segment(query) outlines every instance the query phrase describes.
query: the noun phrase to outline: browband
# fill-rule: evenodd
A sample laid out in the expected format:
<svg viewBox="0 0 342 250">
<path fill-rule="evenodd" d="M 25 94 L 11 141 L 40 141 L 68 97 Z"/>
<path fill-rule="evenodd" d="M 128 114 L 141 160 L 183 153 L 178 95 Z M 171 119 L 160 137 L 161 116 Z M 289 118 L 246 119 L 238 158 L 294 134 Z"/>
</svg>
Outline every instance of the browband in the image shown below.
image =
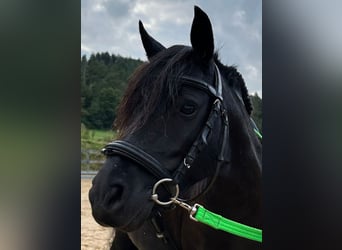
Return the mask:
<svg viewBox="0 0 342 250">
<path fill-rule="evenodd" d="M 204 90 L 205 91 L 209 94 L 215 98 L 220 99 L 218 100 L 223 101 L 222 92 L 222 83 L 220 73 L 218 68 L 216 64 L 214 64 L 215 72 L 215 88 L 207 83 L 201 80 L 194 78 L 190 76 L 186 76 L 186 75 L 181 77 L 183 84 L 187 85 Z"/>
</svg>

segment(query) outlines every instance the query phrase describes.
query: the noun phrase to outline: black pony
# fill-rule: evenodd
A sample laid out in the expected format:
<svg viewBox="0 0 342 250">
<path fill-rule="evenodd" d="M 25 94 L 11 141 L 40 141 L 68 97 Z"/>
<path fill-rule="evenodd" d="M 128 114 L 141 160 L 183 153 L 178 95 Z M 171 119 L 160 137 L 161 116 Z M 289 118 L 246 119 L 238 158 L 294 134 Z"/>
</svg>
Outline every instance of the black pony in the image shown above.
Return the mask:
<svg viewBox="0 0 342 250">
<path fill-rule="evenodd" d="M 119 131 L 119 139 L 107 145 L 103 151 L 107 157 L 104 165 L 93 181 L 93 185 L 89 193 L 94 218 L 99 224 L 116 228 L 116 236 L 111 249 L 261 249 L 260 243 L 218 230 L 190 219 L 188 211 L 175 203 L 179 187 L 179 201 L 185 201 L 189 204 L 199 203 L 208 209 L 225 217 L 253 227 L 261 228 L 261 143 L 254 132 L 255 128 L 250 118 L 252 107 L 243 78 L 235 68 L 222 65 L 214 51 L 214 42 L 211 24 L 207 15 L 199 8 L 195 6 L 195 14 L 191 30 L 191 47 L 178 45 L 166 48 L 147 34 L 141 22 L 139 26 L 142 41 L 149 61 L 137 69 L 129 81 L 128 88 L 119 107 L 116 125 Z"/>
</svg>

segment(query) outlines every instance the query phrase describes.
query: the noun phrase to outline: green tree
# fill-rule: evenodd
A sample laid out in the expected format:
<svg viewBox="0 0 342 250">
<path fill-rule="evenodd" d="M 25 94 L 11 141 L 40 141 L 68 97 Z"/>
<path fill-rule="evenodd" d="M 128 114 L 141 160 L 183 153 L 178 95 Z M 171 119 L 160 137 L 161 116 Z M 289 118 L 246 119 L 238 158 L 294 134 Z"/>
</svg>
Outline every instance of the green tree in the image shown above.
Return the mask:
<svg viewBox="0 0 342 250">
<path fill-rule="evenodd" d="M 102 122 L 102 128 L 104 129 L 108 129 L 112 128 L 112 124 L 115 118 L 115 109 L 119 102 L 118 97 L 117 97 L 114 89 L 110 87 L 101 90 L 99 96 L 99 104 L 100 114 Z"/>
<path fill-rule="evenodd" d="M 81 122 L 88 128 L 103 129 L 107 129 L 111 127 L 116 114 L 116 108 L 121 98 L 126 87 L 127 81 L 129 77 L 133 72 L 142 62 L 142 61 L 129 58 L 125 58 L 105 52 L 106 53 L 98 53 L 90 55 L 89 59 L 85 56 L 81 56 Z"/>
</svg>

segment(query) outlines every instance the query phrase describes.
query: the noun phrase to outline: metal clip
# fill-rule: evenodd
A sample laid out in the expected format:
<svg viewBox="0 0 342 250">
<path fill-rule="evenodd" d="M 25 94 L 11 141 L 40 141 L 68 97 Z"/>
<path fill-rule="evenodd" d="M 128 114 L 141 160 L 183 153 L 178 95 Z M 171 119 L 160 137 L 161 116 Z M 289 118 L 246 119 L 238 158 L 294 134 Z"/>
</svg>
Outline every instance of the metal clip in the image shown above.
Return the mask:
<svg viewBox="0 0 342 250">
<path fill-rule="evenodd" d="M 178 199 L 176 199 L 172 198 L 173 202 L 177 205 L 178 205 L 183 208 L 187 210 L 189 213 L 189 218 L 197 222 L 199 221 L 194 217 L 197 211 L 198 207 L 202 206 L 198 204 L 197 203 L 192 206 Z"/>
<path fill-rule="evenodd" d="M 199 207 L 203 207 L 202 206 L 196 203 L 192 208 L 190 212 L 190 216 L 189 214 L 190 219 L 194 220 L 194 221 L 198 222 L 198 220 L 193 216 L 195 216 L 197 211 Z"/>
<path fill-rule="evenodd" d="M 197 211 L 199 207 L 203 207 L 201 205 L 197 204 L 197 203 L 192 206 L 190 205 L 178 198 L 179 192 L 179 188 L 178 184 L 175 185 L 176 189 L 175 196 L 171 197 L 169 201 L 164 202 L 159 200 L 158 198 L 158 194 L 156 193 L 157 187 L 161 184 L 165 182 L 173 182 L 173 180 L 169 178 L 164 178 L 155 183 L 154 187 L 153 187 L 151 199 L 159 205 L 165 206 L 173 203 L 185 209 L 189 212 L 189 218 L 195 221 L 199 221 L 193 216 L 195 216 Z M 157 237 L 161 237 L 161 235 L 157 235 Z M 186 163 L 184 160 L 184 164 Z"/>
</svg>

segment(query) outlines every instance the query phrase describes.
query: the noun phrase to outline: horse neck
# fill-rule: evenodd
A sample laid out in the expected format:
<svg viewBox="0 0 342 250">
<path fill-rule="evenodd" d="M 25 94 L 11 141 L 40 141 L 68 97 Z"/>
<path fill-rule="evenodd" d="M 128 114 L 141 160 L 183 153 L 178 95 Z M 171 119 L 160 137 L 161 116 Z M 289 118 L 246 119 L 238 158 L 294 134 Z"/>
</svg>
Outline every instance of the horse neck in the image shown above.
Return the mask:
<svg viewBox="0 0 342 250">
<path fill-rule="evenodd" d="M 231 163 L 222 166 L 220 173 L 215 183 L 209 192 L 203 197 L 203 202 L 209 207 L 220 209 L 219 213 L 223 216 L 253 226 L 261 227 L 261 222 L 260 218 L 261 208 L 261 146 L 256 137 L 252 134 L 247 133 L 247 130 L 241 131 L 240 134 L 236 133 L 231 133 Z"/>
<path fill-rule="evenodd" d="M 198 203 L 202 203 L 206 208 L 214 212 L 221 214 L 222 216 L 251 226 L 260 227 L 261 222 L 260 218 L 261 206 L 261 182 L 259 176 L 261 175 L 256 171 L 251 171 L 248 173 L 243 172 L 233 166 L 232 166 L 228 176 L 219 176 L 211 189 L 207 193 Z"/>
</svg>

